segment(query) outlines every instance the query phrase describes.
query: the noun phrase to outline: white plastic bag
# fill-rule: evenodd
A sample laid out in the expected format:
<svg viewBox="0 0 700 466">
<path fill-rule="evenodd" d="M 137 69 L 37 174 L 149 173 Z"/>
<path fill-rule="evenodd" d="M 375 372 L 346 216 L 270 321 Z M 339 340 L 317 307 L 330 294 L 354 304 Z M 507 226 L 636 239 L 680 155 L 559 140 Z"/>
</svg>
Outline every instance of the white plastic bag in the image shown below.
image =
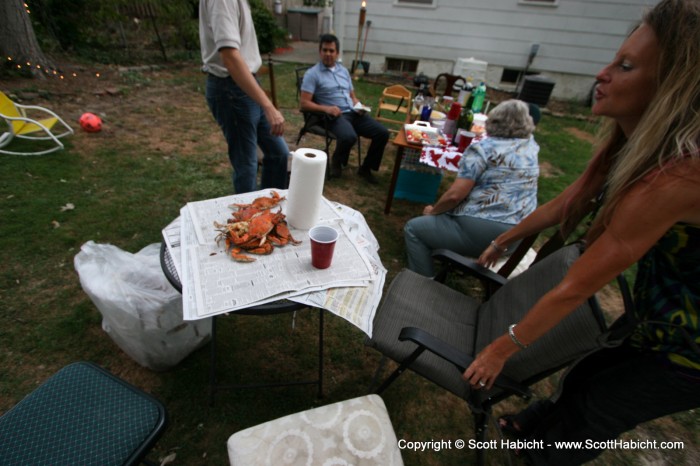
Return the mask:
<svg viewBox="0 0 700 466">
<path fill-rule="evenodd" d="M 120 348 L 142 366 L 158 371 L 166 370 L 175 366 L 184 358 L 209 340 L 211 333 L 211 318 L 185 323 L 182 318 L 182 297 L 168 282 L 161 268 L 159 257 L 160 244 L 151 244 L 134 255 L 109 244 L 98 244 L 88 240 L 74 258 L 74 264 L 80 278 L 81 285 L 103 316 L 102 328 Z"/>
</svg>

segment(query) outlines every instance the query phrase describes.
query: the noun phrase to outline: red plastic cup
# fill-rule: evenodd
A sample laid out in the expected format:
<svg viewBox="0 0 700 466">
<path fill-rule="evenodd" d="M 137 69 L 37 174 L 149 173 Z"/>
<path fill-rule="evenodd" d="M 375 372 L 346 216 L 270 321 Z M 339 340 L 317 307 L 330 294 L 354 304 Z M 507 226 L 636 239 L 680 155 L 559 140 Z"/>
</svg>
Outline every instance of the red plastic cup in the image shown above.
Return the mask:
<svg viewBox="0 0 700 466">
<path fill-rule="evenodd" d="M 463 152 L 470 145 L 472 141 L 475 136 L 475 133 L 464 130 L 459 130 L 459 140 L 458 151 Z"/>
<path fill-rule="evenodd" d="M 335 245 L 338 238 L 338 231 L 329 226 L 322 225 L 313 227 L 309 231 L 309 235 L 311 246 L 311 258 L 312 266 L 319 269 L 325 269 L 331 266 L 332 259 Z"/>
<path fill-rule="evenodd" d="M 461 112 L 461 106 L 458 102 L 453 102 L 450 108 L 448 113 L 447 118 L 453 120 L 457 121 L 459 117 Z"/>
</svg>

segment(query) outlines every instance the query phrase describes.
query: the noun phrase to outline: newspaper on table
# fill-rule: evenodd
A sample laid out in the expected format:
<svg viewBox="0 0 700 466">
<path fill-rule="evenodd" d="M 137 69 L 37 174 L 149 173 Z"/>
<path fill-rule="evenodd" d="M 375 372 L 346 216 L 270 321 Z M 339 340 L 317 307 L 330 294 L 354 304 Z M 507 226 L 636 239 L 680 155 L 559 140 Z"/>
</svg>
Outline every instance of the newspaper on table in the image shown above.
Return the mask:
<svg viewBox="0 0 700 466">
<path fill-rule="evenodd" d="M 358 327 L 371 337 L 373 318 L 380 301 L 387 271 L 382 264 L 378 253 L 379 245 L 361 213 L 341 204 L 334 203 L 334 208 L 341 216 L 346 227 L 346 232 L 366 256 L 370 264 L 372 279 L 365 287 L 339 287 L 292 297 L 291 300 L 312 306 L 326 309 L 341 317 Z"/>
<path fill-rule="evenodd" d="M 269 190 L 190 203 L 181 209 L 180 218 L 163 229 L 163 235 L 183 285 L 184 320 L 194 320 L 283 299 L 287 299 L 328 310 L 352 323 L 370 336 L 372 332 L 372 321 L 380 299 L 386 274 L 378 255 L 378 243 L 360 213 L 343 205 L 322 199 L 318 224 L 332 224 L 340 233 L 336 246 L 332 265 L 329 269 L 319 270 L 311 267 L 308 231 L 290 228 L 291 233 L 301 244 L 278 247 L 269 255 L 253 256 L 258 260 L 248 263 L 235 262 L 227 254 L 223 241 L 217 244 L 215 239 L 218 234 L 213 222 L 225 223 L 232 211 L 229 206 L 235 203 L 246 204 L 261 196 L 269 196 Z M 273 210 L 280 208 L 284 214 L 285 200 Z M 287 190 L 276 190 L 283 197 L 287 195 Z"/>
</svg>

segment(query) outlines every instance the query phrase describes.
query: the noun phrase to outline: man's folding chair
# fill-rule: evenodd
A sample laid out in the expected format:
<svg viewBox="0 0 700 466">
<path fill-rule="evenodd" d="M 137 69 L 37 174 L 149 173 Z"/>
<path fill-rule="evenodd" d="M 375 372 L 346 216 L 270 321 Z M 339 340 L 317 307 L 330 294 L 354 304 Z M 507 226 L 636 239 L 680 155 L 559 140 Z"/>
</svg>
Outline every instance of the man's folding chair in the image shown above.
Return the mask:
<svg viewBox="0 0 700 466">
<path fill-rule="evenodd" d="M 324 150 L 330 159 L 330 149 L 331 143 L 337 139 L 336 135 L 329 129 L 330 124 L 333 119 L 330 115 L 320 112 L 301 111 L 302 115 L 304 119 L 304 123 L 299 132 L 296 143 L 298 147 L 305 134 L 311 134 L 323 137 L 325 140 Z M 299 99 L 304 74 L 311 66 L 295 68 L 297 92 L 297 96 Z M 362 162 L 361 147 L 361 137 L 357 136 L 358 168 Z M 342 165 L 347 165 L 349 160 L 344 160 Z M 326 167 L 330 169 L 330 163 Z"/>
</svg>

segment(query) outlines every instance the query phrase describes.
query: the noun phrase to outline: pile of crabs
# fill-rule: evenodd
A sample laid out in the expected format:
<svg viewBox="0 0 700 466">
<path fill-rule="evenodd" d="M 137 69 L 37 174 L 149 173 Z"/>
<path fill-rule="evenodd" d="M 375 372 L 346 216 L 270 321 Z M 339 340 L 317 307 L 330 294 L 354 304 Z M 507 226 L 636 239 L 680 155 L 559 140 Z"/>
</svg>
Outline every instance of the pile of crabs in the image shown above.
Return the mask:
<svg viewBox="0 0 700 466">
<path fill-rule="evenodd" d="M 251 262 L 257 260 L 248 254 L 264 255 L 269 254 L 273 251 L 275 246 L 283 246 L 290 243 L 294 245 L 302 243 L 294 239 L 289 231 L 285 217 L 280 208 L 276 213 L 271 210 L 286 198 L 271 190 L 270 196 L 256 198 L 251 204 L 234 204 L 229 207 L 237 209 L 228 220 L 226 224 L 221 224 L 215 221 L 214 225 L 219 234 L 216 238 L 217 245 L 224 238 L 227 251 L 234 260 L 242 262 Z"/>
</svg>

